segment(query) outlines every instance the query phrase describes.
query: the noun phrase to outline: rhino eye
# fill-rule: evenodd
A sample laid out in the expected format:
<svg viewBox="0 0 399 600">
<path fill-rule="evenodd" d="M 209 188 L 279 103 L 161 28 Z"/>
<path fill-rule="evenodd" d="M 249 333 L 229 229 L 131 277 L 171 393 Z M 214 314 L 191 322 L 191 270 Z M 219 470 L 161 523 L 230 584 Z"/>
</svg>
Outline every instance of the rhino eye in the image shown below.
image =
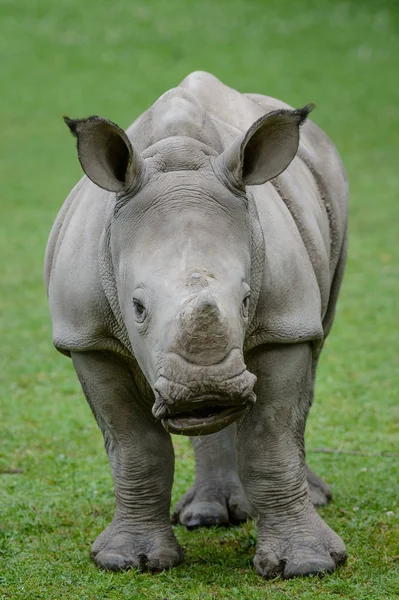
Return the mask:
<svg viewBox="0 0 399 600">
<path fill-rule="evenodd" d="M 137 321 L 141 323 L 145 320 L 146 316 L 146 312 L 147 312 L 144 306 L 140 301 L 135 298 L 133 298 L 133 303 L 134 313 L 136 321 Z"/>
</svg>

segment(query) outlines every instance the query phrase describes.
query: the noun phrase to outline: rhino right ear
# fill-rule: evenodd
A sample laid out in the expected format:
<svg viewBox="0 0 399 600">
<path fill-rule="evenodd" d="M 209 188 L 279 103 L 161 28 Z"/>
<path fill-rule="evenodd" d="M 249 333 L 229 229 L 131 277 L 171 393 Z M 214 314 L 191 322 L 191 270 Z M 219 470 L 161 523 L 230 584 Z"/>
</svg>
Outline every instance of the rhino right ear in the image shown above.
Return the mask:
<svg viewBox="0 0 399 600">
<path fill-rule="evenodd" d="M 294 158 L 297 152 L 299 143 L 299 128 L 313 108 L 314 104 L 310 104 L 298 110 L 282 109 L 267 113 L 254 122 L 247 132 L 237 137 L 214 161 L 214 165 L 219 172 L 226 174 L 233 184 L 241 188 L 247 185 L 261 185 L 283 172 Z"/>
<path fill-rule="evenodd" d="M 139 153 L 132 146 L 125 132 L 115 124 L 107 119 L 95 115 L 87 118 L 74 120 L 64 116 L 64 120 L 77 140 L 78 157 L 82 168 L 91 181 L 106 190 L 114 192 L 128 191 L 144 178 L 145 164 Z"/>
</svg>

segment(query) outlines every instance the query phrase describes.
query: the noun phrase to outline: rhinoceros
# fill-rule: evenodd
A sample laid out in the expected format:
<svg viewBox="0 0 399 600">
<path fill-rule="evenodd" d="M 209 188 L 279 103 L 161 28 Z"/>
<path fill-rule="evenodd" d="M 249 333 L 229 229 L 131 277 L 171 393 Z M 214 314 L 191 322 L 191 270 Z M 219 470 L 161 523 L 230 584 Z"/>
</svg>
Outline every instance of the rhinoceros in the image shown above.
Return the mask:
<svg viewBox="0 0 399 600">
<path fill-rule="evenodd" d="M 332 141 L 313 123 L 306 119 L 313 105 L 296 110 L 269 96 L 239 93 L 206 72 L 194 72 L 162 96 L 125 131 L 106 118 L 64 119 L 77 140 L 77 152 L 85 175 L 69 194 L 53 226 L 46 251 L 45 272 L 55 348 L 71 358 L 85 395 L 103 435 L 113 477 L 116 500 L 115 517 L 93 544 L 91 557 L 102 568 L 116 570 L 132 567 L 157 571 L 178 565 L 184 556 L 171 526 L 170 507 L 174 468 L 173 433 L 192 437 L 196 464 L 196 482 L 177 505 L 171 521 L 190 527 L 241 522 L 251 516 L 258 520 L 258 537 L 254 566 L 263 578 L 331 572 L 347 558 L 344 543 L 322 520 L 313 505 L 329 501 L 330 488 L 306 466 L 304 436 L 306 420 L 312 402 L 318 358 L 332 324 L 346 258 L 348 184 L 344 169 Z"/>
</svg>

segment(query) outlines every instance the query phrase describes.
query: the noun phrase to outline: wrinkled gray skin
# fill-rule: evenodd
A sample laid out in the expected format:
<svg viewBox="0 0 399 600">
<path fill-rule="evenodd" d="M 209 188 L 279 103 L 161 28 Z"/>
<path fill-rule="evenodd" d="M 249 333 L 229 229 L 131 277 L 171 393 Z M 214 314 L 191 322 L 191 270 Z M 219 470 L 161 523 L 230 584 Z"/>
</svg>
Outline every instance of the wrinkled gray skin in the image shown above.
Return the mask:
<svg viewBox="0 0 399 600">
<path fill-rule="evenodd" d="M 305 575 L 333 570 L 346 559 L 344 543 L 317 515 L 312 503 L 323 504 L 331 497 L 328 486 L 305 466 L 304 429 L 312 399 L 317 360 L 331 326 L 345 262 L 347 206 L 347 181 L 334 145 L 316 125 L 305 120 L 311 106 L 295 111 L 278 100 L 258 95 L 237 93 L 206 72 L 192 73 L 176 88 L 167 92 L 125 132 L 108 120 L 97 117 L 66 121 L 78 141 L 79 160 L 86 175 L 71 192 L 56 220 L 47 247 L 45 272 L 56 349 L 70 356 L 102 434 L 113 474 L 116 499 L 116 517 L 93 544 L 92 557 L 99 566 L 114 570 L 132 567 L 160 570 L 177 565 L 183 558 L 169 521 L 174 461 L 170 432 L 193 436 L 196 461 L 196 483 L 177 506 L 173 518 L 189 527 L 240 522 L 251 514 L 257 517 L 259 533 L 254 565 L 263 577 Z"/>
</svg>

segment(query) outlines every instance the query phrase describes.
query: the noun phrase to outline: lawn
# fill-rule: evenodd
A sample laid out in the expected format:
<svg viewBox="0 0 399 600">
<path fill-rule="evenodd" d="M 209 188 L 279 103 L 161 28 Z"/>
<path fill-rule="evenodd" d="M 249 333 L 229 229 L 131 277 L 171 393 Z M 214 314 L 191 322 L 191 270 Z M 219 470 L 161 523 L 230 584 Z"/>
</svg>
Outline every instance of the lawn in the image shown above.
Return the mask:
<svg viewBox="0 0 399 600">
<path fill-rule="evenodd" d="M 197 2 L 178 0 L 84 0 L 18 0 L 0 1 L 1 96 L 1 177 L 0 250 L 2 261 L 0 307 L 1 340 L 0 457 L 0 599 L 88 600 L 113 599 L 195 600 L 204 599 L 393 599 L 399 596 L 399 491 L 398 474 L 399 432 L 399 340 L 397 314 L 399 291 L 399 155 L 399 6 L 395 0 L 335 0 L 204 0 Z M 99 571 L 89 559 L 89 546 L 112 516 L 114 504 L 111 478 L 99 431 L 84 400 L 69 360 L 54 351 L 42 278 L 42 260 L 48 232 L 61 203 L 81 173 L 72 141 L 60 116 L 105 115 L 125 127 L 167 89 L 195 69 L 209 70 L 237 89 L 274 95 L 297 107 L 314 101 L 318 108 L 311 116 L 335 141 L 346 165 L 351 188 L 349 260 L 336 322 L 321 361 L 314 404 L 307 431 L 308 463 L 334 487 L 334 502 L 320 513 L 347 543 L 349 562 L 334 574 L 322 578 L 264 581 L 251 568 L 257 529 L 252 522 L 235 529 L 187 531 L 177 526 L 176 533 L 186 552 L 185 564 L 172 571 L 154 575 L 131 572 L 115 574 Z M 176 501 L 193 480 L 193 460 L 187 439 L 176 439 L 177 466 L 173 496 Z M 341 453 L 319 452 L 330 448 Z"/>
</svg>

